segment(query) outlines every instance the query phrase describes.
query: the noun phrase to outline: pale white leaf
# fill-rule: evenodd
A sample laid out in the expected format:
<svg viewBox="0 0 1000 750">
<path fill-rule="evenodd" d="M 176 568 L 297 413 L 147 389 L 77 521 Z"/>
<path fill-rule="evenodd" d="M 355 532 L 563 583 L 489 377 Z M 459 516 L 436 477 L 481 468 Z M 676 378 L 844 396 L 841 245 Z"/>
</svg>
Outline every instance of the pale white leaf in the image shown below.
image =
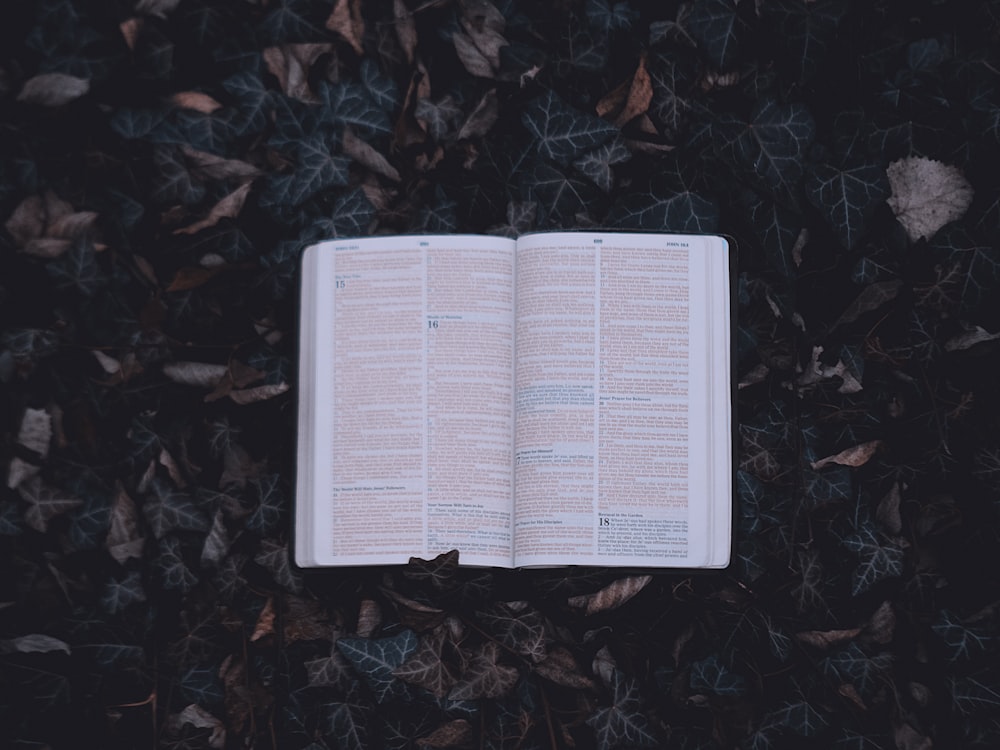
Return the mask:
<svg viewBox="0 0 1000 750">
<path fill-rule="evenodd" d="M 165 365 L 162 372 L 172 381 L 181 384 L 211 388 L 215 387 L 226 374 L 228 369 L 225 365 L 214 364 L 185 361 L 180 361 Z"/>
<path fill-rule="evenodd" d="M 60 106 L 76 99 L 86 94 L 90 88 L 89 80 L 62 73 L 46 73 L 35 76 L 27 81 L 18 97 L 18 101 L 26 101 L 44 106 L 53 107 Z"/>
<path fill-rule="evenodd" d="M 101 367 L 107 374 L 112 375 L 121 372 L 122 367 L 120 361 L 96 349 L 91 351 L 97 360 Z"/>
<path fill-rule="evenodd" d="M 887 202 L 912 241 L 930 237 L 946 224 L 962 217 L 973 200 L 973 189 L 960 170 L 956 167 L 923 157 L 905 157 L 889 165 L 887 171 L 892 193 Z"/>
<path fill-rule="evenodd" d="M 71 650 L 69 645 L 63 641 L 54 637 L 43 634 L 34 633 L 11 639 L 0 641 L 0 653 L 46 653 L 58 651 L 70 654 Z"/>
<path fill-rule="evenodd" d="M 27 408 L 23 417 L 17 439 L 17 443 L 29 449 L 44 459 L 47 455 L 52 434 L 52 418 L 44 409 Z"/>
<path fill-rule="evenodd" d="M 981 343 L 1000 339 L 1000 332 L 996 333 L 990 333 L 978 325 L 974 330 L 964 332 L 948 340 L 944 345 L 945 351 L 955 351 L 964 350 Z"/>
</svg>

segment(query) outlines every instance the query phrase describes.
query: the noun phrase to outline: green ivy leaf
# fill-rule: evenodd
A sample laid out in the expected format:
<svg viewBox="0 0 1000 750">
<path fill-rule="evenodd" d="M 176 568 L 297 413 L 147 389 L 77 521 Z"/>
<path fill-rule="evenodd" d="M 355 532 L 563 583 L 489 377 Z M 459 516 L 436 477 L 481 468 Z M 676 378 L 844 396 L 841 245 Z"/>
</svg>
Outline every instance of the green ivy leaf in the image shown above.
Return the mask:
<svg viewBox="0 0 1000 750">
<path fill-rule="evenodd" d="M 146 601 L 146 596 L 139 571 L 130 571 L 120 580 L 112 578 L 105 584 L 101 597 L 101 604 L 104 610 L 112 614 L 117 614 L 131 605 Z"/>
<path fill-rule="evenodd" d="M 818 208 L 833 228 L 842 245 L 851 250 L 859 241 L 874 210 L 884 203 L 891 193 L 885 170 L 876 165 L 863 165 L 840 169 L 827 164 L 820 164 L 811 169 L 805 183 L 806 194 L 811 203 Z"/>
<path fill-rule="evenodd" d="M 718 69 L 723 70 L 730 68 L 737 59 L 742 41 L 750 31 L 748 23 L 742 16 L 734 0 L 701 0 L 694 4 L 685 22 L 685 26 L 709 61 Z"/>
<path fill-rule="evenodd" d="M 330 739 L 331 746 L 345 750 L 367 750 L 370 746 L 370 733 L 369 728 L 372 724 L 373 714 L 370 708 L 353 703 L 335 702 L 323 707 L 320 726 L 324 735 Z"/>
<path fill-rule="evenodd" d="M 692 663 L 689 681 L 691 689 L 697 691 L 706 691 L 719 696 L 738 696 L 746 693 L 746 681 L 742 676 L 734 673 L 727 667 L 721 663 L 717 655 L 714 654 L 706 658 Z"/>
<path fill-rule="evenodd" d="M 619 132 L 614 126 L 595 116 L 578 111 L 567 104 L 552 91 L 529 102 L 522 117 L 522 122 L 537 140 L 537 148 L 541 155 L 562 165 L 567 165 L 575 158 L 613 138 Z"/>
<path fill-rule="evenodd" d="M 862 593 L 881 580 L 902 575 L 903 569 L 903 553 L 898 547 L 890 543 L 883 543 L 875 529 L 870 522 L 866 522 L 857 532 L 844 539 L 843 543 L 846 548 L 857 555 L 858 563 L 852 574 L 852 594 L 856 596 Z"/>
<path fill-rule="evenodd" d="M 347 659 L 372 690 L 378 703 L 383 703 L 393 698 L 401 697 L 401 684 L 393 674 L 417 650 L 419 643 L 417 636 L 410 630 L 404 630 L 395 636 L 381 639 L 356 638 L 340 638 L 336 643 L 336 647 Z"/>
<path fill-rule="evenodd" d="M 606 193 L 611 191 L 613 183 L 612 165 L 624 162 L 631 158 L 631 154 L 621 138 L 616 138 L 611 141 L 585 154 L 573 162 L 573 166 L 590 179 Z"/>
<path fill-rule="evenodd" d="M 649 721 L 642 712 L 637 683 L 634 678 L 626 677 L 616 668 L 611 675 L 612 705 L 598 710 L 585 722 L 594 729 L 597 742 L 597 747 L 601 750 L 609 750 L 620 747 L 653 747 L 661 745 Z"/>
<path fill-rule="evenodd" d="M 785 60 L 793 73 L 792 79 L 801 87 L 813 77 L 836 38 L 838 26 L 848 9 L 846 0 L 819 0 L 807 3 L 794 0 L 778 0 L 764 7 L 765 17 L 775 20 L 779 33 L 777 38 L 787 53 Z"/>
<path fill-rule="evenodd" d="M 34 530 L 44 533 L 47 529 L 50 520 L 59 515 L 66 513 L 83 504 L 82 500 L 71 493 L 45 483 L 40 477 L 36 476 L 20 482 L 17 489 L 23 500 L 27 502 L 28 506 L 24 511 L 24 521 Z"/>
<path fill-rule="evenodd" d="M 152 482 L 149 490 L 142 504 L 143 513 L 157 539 L 161 539 L 168 533 L 175 530 L 205 532 L 209 529 L 209 520 L 201 509 L 197 506 L 186 492 L 173 487 L 164 480 L 157 478 Z"/>
<path fill-rule="evenodd" d="M 381 108 L 363 84 L 343 83 L 328 84 L 321 87 L 320 94 L 325 106 L 325 111 L 332 120 L 343 125 L 349 125 L 361 136 L 389 135 L 393 129 L 386 111 Z"/>
</svg>

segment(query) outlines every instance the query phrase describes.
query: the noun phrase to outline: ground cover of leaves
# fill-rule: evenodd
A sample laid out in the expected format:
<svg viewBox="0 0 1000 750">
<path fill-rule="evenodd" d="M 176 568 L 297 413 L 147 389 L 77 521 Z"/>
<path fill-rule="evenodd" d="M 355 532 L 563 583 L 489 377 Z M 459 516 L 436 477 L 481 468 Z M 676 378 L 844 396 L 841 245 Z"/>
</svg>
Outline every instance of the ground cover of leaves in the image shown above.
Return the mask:
<svg viewBox="0 0 1000 750">
<path fill-rule="evenodd" d="M 458 0 L 6 0 L 0 13 L 0 563 L 0 737 L 15 747 L 194 748 L 836 748 L 851 750 L 1000 746 L 1000 674 L 997 670 L 1000 475 L 1000 4 L 994 0 L 698 0 L 694 2 Z M 364 570 L 306 579 L 288 565 L 290 479 L 294 456 L 295 263 L 303 245 L 320 238 L 394 232 L 517 232 L 595 227 L 730 233 L 739 245 L 739 516 L 734 567 L 723 574 L 638 576 L 597 569 L 506 573 L 458 568 L 454 554 L 392 570 Z"/>
</svg>

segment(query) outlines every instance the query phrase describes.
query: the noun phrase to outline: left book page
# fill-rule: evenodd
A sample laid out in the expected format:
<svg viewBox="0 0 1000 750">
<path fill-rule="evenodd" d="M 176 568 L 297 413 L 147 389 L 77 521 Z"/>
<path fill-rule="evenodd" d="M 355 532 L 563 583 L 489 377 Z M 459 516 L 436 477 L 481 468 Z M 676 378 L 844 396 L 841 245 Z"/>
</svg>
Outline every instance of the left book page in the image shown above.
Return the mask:
<svg viewBox="0 0 1000 750">
<path fill-rule="evenodd" d="M 428 557 L 456 548 L 462 550 L 462 564 L 511 567 L 513 425 L 514 241 L 501 238 L 466 236 L 408 236 L 329 241 L 306 249 L 303 257 L 300 314 L 299 438 L 295 525 L 295 561 L 301 566 L 404 564 L 411 556 Z"/>
</svg>

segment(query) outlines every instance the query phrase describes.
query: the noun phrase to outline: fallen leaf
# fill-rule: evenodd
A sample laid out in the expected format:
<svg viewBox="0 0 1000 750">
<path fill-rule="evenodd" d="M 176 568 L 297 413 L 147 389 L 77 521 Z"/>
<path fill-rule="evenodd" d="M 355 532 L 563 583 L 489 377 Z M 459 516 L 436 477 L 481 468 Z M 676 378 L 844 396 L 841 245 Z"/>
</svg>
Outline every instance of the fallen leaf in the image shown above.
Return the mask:
<svg viewBox="0 0 1000 750">
<path fill-rule="evenodd" d="M 873 440 L 857 445 L 835 454 L 811 463 L 812 469 L 819 469 L 832 463 L 854 467 L 861 466 L 868 462 L 873 455 L 882 445 L 882 440 Z"/>
<path fill-rule="evenodd" d="M 214 388 L 227 373 L 229 369 L 224 365 L 194 362 L 188 361 L 178 361 L 180 362 L 169 363 L 163 367 L 163 373 L 172 381 L 180 384 L 210 388 Z"/>
<path fill-rule="evenodd" d="M 175 93 L 170 97 L 170 101 L 179 108 L 194 110 L 206 114 L 210 114 L 223 107 L 219 102 L 210 96 L 200 92 L 186 91 Z"/>
<path fill-rule="evenodd" d="M 879 503 L 876 510 L 876 520 L 882 529 L 892 535 L 898 535 L 902 529 L 902 521 L 900 513 L 901 497 L 901 491 L 899 483 L 895 482 Z"/>
<path fill-rule="evenodd" d="M 48 107 L 60 106 L 70 102 L 86 94 L 90 88 L 89 79 L 84 79 L 61 73 L 45 73 L 33 77 L 26 82 L 18 97 L 18 101 L 25 101 Z"/>
<path fill-rule="evenodd" d="M 354 134 L 351 128 L 346 127 L 342 139 L 342 146 L 344 154 L 375 172 L 395 182 L 399 182 L 401 178 L 397 170 L 390 164 L 386 158 L 373 147 Z"/>
<path fill-rule="evenodd" d="M 255 642 L 265 637 L 274 633 L 274 629 L 275 613 L 273 597 L 269 597 L 266 602 L 264 607 L 257 619 L 254 631 L 250 638 L 251 642 Z"/>
<path fill-rule="evenodd" d="M 318 99 L 309 86 L 309 73 L 314 62 L 323 55 L 333 50 L 333 45 L 329 43 L 301 43 L 266 48 L 262 53 L 268 69 L 279 81 L 283 92 L 289 96 L 308 103 L 315 103 Z"/>
<path fill-rule="evenodd" d="M 887 644 L 892 641 L 896 620 L 895 613 L 891 604 L 888 600 L 880 605 L 864 628 L 864 633 L 867 638 L 877 643 L 883 644 Z"/>
<path fill-rule="evenodd" d="M 969 182 L 958 168 L 926 157 L 906 157 L 890 164 L 887 171 L 892 193 L 887 202 L 906 231 L 911 241 L 930 237 L 946 224 L 963 217 L 972 201 L 974 192 Z"/>
<path fill-rule="evenodd" d="M 112 557 L 121 564 L 125 564 L 128 559 L 135 558 L 141 558 L 145 539 L 139 534 L 138 519 L 138 512 L 134 502 L 119 482 L 116 488 L 115 498 L 112 506 L 110 527 L 105 542 L 105 548 Z"/>
<path fill-rule="evenodd" d="M 359 636 L 368 638 L 371 637 L 381 624 L 382 618 L 381 610 L 376 602 L 371 599 L 363 599 L 360 604 L 356 631 Z"/>
<path fill-rule="evenodd" d="M 484 136 L 490 131 L 498 119 L 499 111 L 499 104 L 495 89 L 490 89 L 481 99 L 462 125 L 456 137 L 460 140 Z"/>
<path fill-rule="evenodd" d="M 652 575 L 644 575 L 618 579 L 594 594 L 573 597 L 569 599 L 569 606 L 577 608 L 586 608 L 586 615 L 591 615 L 599 612 L 617 608 L 638 594 L 652 579 Z"/>
<path fill-rule="evenodd" d="M 165 291 L 172 292 L 185 291 L 199 287 L 211 279 L 221 271 L 222 267 L 207 268 L 195 267 L 188 267 L 179 269 Z"/>
<path fill-rule="evenodd" d="M 365 29 L 365 25 L 361 10 L 361 0 L 337 0 L 331 13 L 326 22 L 326 28 L 338 34 L 348 42 L 359 56 L 364 54 L 363 41 Z"/>
<path fill-rule="evenodd" d="M 845 310 L 831 328 L 832 330 L 842 325 L 850 323 L 856 320 L 864 314 L 875 310 L 897 297 L 903 283 L 899 278 L 885 281 L 874 283 L 865 288 L 858 296 Z"/>
<path fill-rule="evenodd" d="M 455 49 L 460 61 L 469 73 L 475 76 L 493 78 L 495 74 L 489 60 L 477 46 L 470 36 L 460 31 L 456 31 L 452 38 Z"/>
<path fill-rule="evenodd" d="M 253 182 L 246 182 L 223 198 L 210 209 L 209 214 L 204 218 L 187 226 L 175 230 L 173 234 L 193 234 L 203 229 L 214 226 L 221 218 L 236 218 L 242 209 L 251 188 Z"/>
<path fill-rule="evenodd" d="M 894 727 L 894 739 L 897 750 L 931 750 L 934 744 L 930 738 L 920 733 L 908 723 L 902 723 Z"/>
<path fill-rule="evenodd" d="M 646 66 L 646 56 L 642 55 L 636 70 L 630 80 L 622 84 L 599 101 L 596 108 L 598 115 L 613 122 L 616 126 L 621 127 L 647 111 L 653 96 L 652 82 Z"/>
<path fill-rule="evenodd" d="M 575 689 L 589 690 L 594 688 L 593 680 L 583 674 L 575 658 L 566 648 L 557 645 L 547 654 L 545 659 L 533 668 L 538 675 L 555 683 L 567 687 Z"/>
<path fill-rule="evenodd" d="M 977 344 L 1000 339 L 1000 332 L 996 333 L 990 333 L 980 326 L 976 326 L 974 330 L 964 332 L 948 340 L 944 345 L 945 351 L 957 351 L 969 349 Z"/>
<path fill-rule="evenodd" d="M 799 632 L 795 634 L 795 638 L 801 642 L 820 649 L 826 649 L 832 646 L 851 640 L 861 633 L 861 628 L 855 628 L 851 629 L 846 629 L 822 631 L 815 630 Z"/>
<path fill-rule="evenodd" d="M 22 200 L 5 223 L 5 228 L 14 240 L 18 246 L 23 246 L 32 239 L 41 237 L 45 230 L 47 222 L 47 213 L 42 197 L 37 195 L 31 195 Z"/>
<path fill-rule="evenodd" d="M 867 707 L 860 695 L 856 687 L 850 683 L 842 683 L 838 688 L 838 693 L 852 702 L 852 703 L 863 711 L 867 711 Z"/>
<path fill-rule="evenodd" d="M 83 504 L 82 500 L 67 492 L 47 485 L 38 477 L 33 477 L 17 486 L 18 493 L 29 505 L 24 511 L 24 520 L 33 529 L 41 533 L 47 530 L 49 521 L 54 517 L 67 512 Z"/>
<path fill-rule="evenodd" d="M 25 254 L 44 259 L 53 259 L 61 256 L 67 252 L 72 244 L 70 240 L 54 238 L 37 238 L 29 241 L 24 245 L 22 249 Z"/>
<path fill-rule="evenodd" d="M 269 399 L 288 391 L 290 386 L 286 383 L 279 383 L 259 386 L 254 388 L 234 390 L 228 394 L 231 400 L 240 405 L 244 405 Z"/>
<path fill-rule="evenodd" d="M 97 218 L 97 213 L 90 211 L 82 211 L 60 216 L 51 222 L 46 232 L 50 238 L 72 239 L 89 230 Z"/>
<path fill-rule="evenodd" d="M 172 714 L 167 721 L 170 727 L 179 734 L 183 734 L 182 728 L 186 725 L 190 725 L 198 729 L 210 729 L 211 733 L 207 739 L 208 746 L 214 750 L 220 750 L 226 746 L 226 730 L 223 722 L 196 704 L 189 704 L 178 714 Z"/>
<path fill-rule="evenodd" d="M 17 439 L 17 443 L 31 451 L 41 459 L 45 459 L 48 454 L 49 446 L 52 435 L 52 418 L 44 409 L 35 409 L 30 407 L 25 410 L 20 427 Z"/>
<path fill-rule="evenodd" d="M 506 20 L 501 12 L 488 0 L 466 0 L 460 4 L 462 8 L 461 24 L 465 32 L 465 38 L 469 40 L 487 62 L 491 70 L 489 77 L 500 68 L 500 49 L 510 43 L 503 36 L 506 24 Z"/>
<path fill-rule="evenodd" d="M 71 651 L 69 644 L 52 636 L 38 633 L 30 634 L 7 640 L 0 640 L 0 653 L 48 653 L 60 651 L 70 655 Z"/>
<path fill-rule="evenodd" d="M 120 31 L 124 39 L 126 44 L 131 51 L 134 51 L 137 40 L 143 24 L 143 20 L 139 18 L 133 17 L 121 22 L 119 26 Z"/>
<path fill-rule="evenodd" d="M 417 41 L 416 23 L 413 15 L 402 0 L 393 0 L 393 13 L 395 29 L 397 38 L 408 62 L 413 62 Z"/>
<path fill-rule="evenodd" d="M 211 180 L 240 179 L 248 179 L 260 175 L 260 169 L 244 161 L 233 159 L 227 159 L 214 154 L 198 151 L 186 145 L 182 145 L 181 149 L 187 162 L 191 168 L 191 172 L 196 176 Z"/>
<path fill-rule="evenodd" d="M 417 744 L 421 747 L 438 748 L 449 748 L 467 745 L 473 738 L 472 727 L 466 719 L 455 719 L 440 726 L 430 734 L 417 740 Z"/>
</svg>

